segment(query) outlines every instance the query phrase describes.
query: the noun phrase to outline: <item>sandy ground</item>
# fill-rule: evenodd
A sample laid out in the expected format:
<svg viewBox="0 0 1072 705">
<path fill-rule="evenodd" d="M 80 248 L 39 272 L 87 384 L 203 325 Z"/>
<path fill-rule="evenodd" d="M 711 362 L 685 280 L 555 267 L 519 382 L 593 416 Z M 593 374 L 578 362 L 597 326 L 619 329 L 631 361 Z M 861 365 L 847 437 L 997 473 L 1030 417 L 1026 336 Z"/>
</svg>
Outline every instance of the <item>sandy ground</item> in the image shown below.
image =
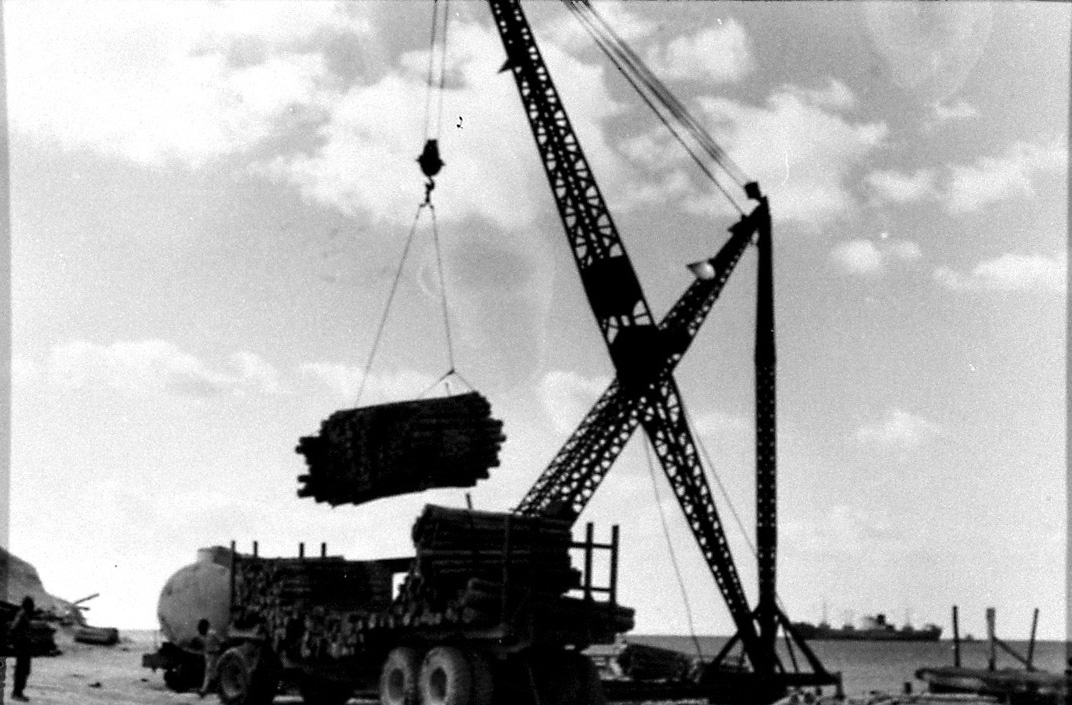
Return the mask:
<svg viewBox="0 0 1072 705">
<path fill-rule="evenodd" d="M 25 693 L 35 705 L 93 705 L 98 703 L 112 705 L 148 705 L 218 703 L 218 698 L 211 696 L 201 700 L 195 692 L 179 694 L 171 691 L 165 686 L 161 672 L 153 672 L 141 666 L 142 654 L 155 650 L 152 637 L 124 637 L 120 644 L 110 647 L 81 644 L 72 641 L 69 635 L 58 631 L 55 642 L 63 652 L 60 656 L 35 658 L 32 664 L 32 671 Z M 14 660 L 9 658 L 4 688 L 4 704 L 10 705 Z M 301 703 L 301 698 L 280 696 L 276 700 L 276 704 Z"/>
</svg>

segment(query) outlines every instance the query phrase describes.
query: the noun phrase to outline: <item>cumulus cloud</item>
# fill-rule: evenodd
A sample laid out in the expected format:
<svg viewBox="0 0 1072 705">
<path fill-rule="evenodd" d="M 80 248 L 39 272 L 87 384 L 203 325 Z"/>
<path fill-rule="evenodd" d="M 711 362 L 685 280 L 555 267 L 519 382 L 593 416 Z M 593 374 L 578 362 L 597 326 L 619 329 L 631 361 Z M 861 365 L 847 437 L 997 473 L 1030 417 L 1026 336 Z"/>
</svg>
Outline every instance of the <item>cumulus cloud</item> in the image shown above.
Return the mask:
<svg viewBox="0 0 1072 705">
<path fill-rule="evenodd" d="M 161 340 L 122 341 L 107 345 L 78 341 L 62 344 L 53 349 L 42 371 L 42 376 L 52 387 L 69 390 L 111 389 L 139 395 L 170 395 L 208 397 L 229 393 L 247 392 L 274 393 L 280 391 L 277 374 L 271 365 L 253 353 L 241 352 L 232 356 L 229 368 L 218 369 L 169 342 Z"/>
<path fill-rule="evenodd" d="M 867 175 L 866 182 L 878 200 L 901 204 L 919 201 L 936 195 L 935 172 L 929 169 L 921 169 L 911 174 L 907 174 L 894 170 L 883 170 L 875 171 Z"/>
<path fill-rule="evenodd" d="M 1038 289 L 1061 292 L 1067 289 L 1067 255 L 1063 254 L 1051 257 L 1035 254 L 1030 255 L 1006 253 L 994 258 L 980 262 L 967 275 L 947 267 L 937 267 L 933 275 L 939 283 L 953 290 L 974 290 L 1013 291 Z"/>
<path fill-rule="evenodd" d="M 704 28 L 691 35 L 679 37 L 660 47 L 649 49 L 645 62 L 659 78 L 724 83 L 740 81 L 754 69 L 755 65 L 748 35 L 740 24 L 731 19 L 720 25 Z"/>
<path fill-rule="evenodd" d="M 442 100 L 449 127 L 438 143 L 446 166 L 437 179 L 436 197 L 452 205 L 439 216 L 459 219 L 478 214 L 512 230 L 532 221 L 539 209 L 549 203 L 530 197 L 547 187 L 512 77 L 498 72 L 503 60 L 502 43 L 491 28 L 462 23 L 452 26 L 447 68 L 450 79 Z M 407 220 L 424 189 L 415 158 L 421 147 L 426 55 L 412 54 L 402 58 L 402 69 L 390 71 L 374 84 L 355 86 L 331 106 L 329 117 L 319 129 L 319 146 L 309 152 L 278 157 L 269 167 L 270 175 L 297 184 L 306 196 L 349 213 L 364 212 L 378 219 Z M 570 110 L 571 122 L 590 159 L 604 181 L 613 180 L 622 167 L 620 158 L 607 144 L 601 121 L 619 110 L 603 85 L 603 68 L 581 63 L 550 44 L 541 51 Z"/>
<path fill-rule="evenodd" d="M 364 34 L 368 28 L 333 4 L 322 3 L 300 8 L 289 2 L 231 3 L 127 3 L 106 1 L 92 3 L 58 2 L 13 6 L 4 14 L 9 57 L 7 75 L 12 129 L 74 147 L 87 147 L 106 154 L 148 164 L 174 159 L 193 165 L 250 148 L 269 137 L 297 112 L 320 109 L 326 97 L 327 56 L 315 50 L 314 36 Z"/>
<path fill-rule="evenodd" d="M 890 260 L 912 261 L 923 256 L 920 247 L 914 242 L 885 239 L 876 242 L 864 239 L 856 239 L 841 243 L 832 250 L 831 256 L 838 265 L 851 274 L 863 276 L 874 276 L 882 273 Z"/>
<path fill-rule="evenodd" d="M 538 394 L 545 412 L 557 432 L 565 434 L 572 432 L 611 382 L 610 378 L 588 378 L 572 372 L 555 370 L 545 374 L 538 387 Z"/>
<path fill-rule="evenodd" d="M 754 107 L 722 98 L 701 98 L 704 112 L 716 128 L 713 132 L 726 136 L 721 142 L 739 165 L 762 184 L 778 205 L 774 212 L 775 218 L 818 224 L 834 219 L 849 209 L 853 202 L 849 179 L 854 169 L 864 162 L 882 145 L 888 131 L 883 123 L 851 122 L 830 106 L 851 104 L 851 95 L 846 87 L 830 84 L 834 87 L 819 91 L 786 86 L 774 92 L 763 107 Z"/>
<path fill-rule="evenodd" d="M 949 211 L 956 214 L 972 211 L 997 201 L 1017 195 L 1029 196 L 1033 194 L 1032 180 L 1040 173 L 1067 171 L 1068 160 L 1066 147 L 1057 143 L 1044 146 L 1021 142 L 1017 142 L 1009 147 L 1002 156 L 980 158 L 972 165 L 952 167 L 946 199 L 946 206 Z"/>
<path fill-rule="evenodd" d="M 856 431 L 855 438 L 861 445 L 894 448 L 912 448 L 920 445 L 941 433 L 940 426 L 920 416 L 915 415 L 900 409 L 895 408 L 887 411 L 881 420 L 863 426 Z"/>
</svg>

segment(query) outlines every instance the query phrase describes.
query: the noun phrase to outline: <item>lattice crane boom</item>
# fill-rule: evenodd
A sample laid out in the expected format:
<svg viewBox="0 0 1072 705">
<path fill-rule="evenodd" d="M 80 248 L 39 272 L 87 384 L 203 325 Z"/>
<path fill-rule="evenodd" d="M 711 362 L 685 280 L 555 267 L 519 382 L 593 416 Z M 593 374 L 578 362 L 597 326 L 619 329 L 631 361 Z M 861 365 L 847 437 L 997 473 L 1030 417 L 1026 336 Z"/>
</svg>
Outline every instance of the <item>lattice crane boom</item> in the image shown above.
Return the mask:
<svg viewBox="0 0 1072 705">
<path fill-rule="evenodd" d="M 679 392 L 669 370 L 662 372 L 680 348 L 657 327 L 634 270 L 538 48 L 518 0 L 488 0 L 508 58 L 502 69 L 512 71 L 589 302 L 617 370 L 618 382 L 627 396 L 639 398 L 639 420 L 648 432 L 664 470 L 725 601 L 754 669 L 770 671 L 772 655 L 761 649 L 754 622 L 684 414 Z M 578 452 L 597 450 L 596 465 L 583 468 L 579 476 L 582 492 L 594 492 L 593 473 L 604 474 L 610 465 L 603 460 L 620 452 L 635 424 L 636 405 L 620 403 L 605 406 L 613 417 L 596 437 L 579 442 Z"/>
</svg>

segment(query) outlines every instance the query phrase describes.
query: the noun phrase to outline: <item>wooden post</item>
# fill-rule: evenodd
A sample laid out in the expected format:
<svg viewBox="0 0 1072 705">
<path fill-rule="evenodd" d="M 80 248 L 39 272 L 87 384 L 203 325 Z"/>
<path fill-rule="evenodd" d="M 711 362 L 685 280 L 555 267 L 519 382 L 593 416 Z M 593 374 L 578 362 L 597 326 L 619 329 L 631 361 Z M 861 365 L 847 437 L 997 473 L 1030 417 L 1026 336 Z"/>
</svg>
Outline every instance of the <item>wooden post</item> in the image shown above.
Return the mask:
<svg viewBox="0 0 1072 705">
<path fill-rule="evenodd" d="M 321 545 L 321 550 L 320 557 L 322 558 L 326 558 L 327 556 L 327 546 L 326 542 L 322 542 Z"/>
<path fill-rule="evenodd" d="M 238 567 L 238 558 L 236 550 L 236 543 L 233 539 L 230 544 L 231 556 L 231 568 L 229 578 L 229 621 L 233 618 L 233 614 L 235 607 L 235 578 Z"/>
<path fill-rule="evenodd" d="M 996 670 L 996 632 L 995 628 L 996 616 L 996 609 L 991 607 L 986 609 L 986 619 L 989 642 L 990 646 L 988 666 L 989 670 Z"/>
<path fill-rule="evenodd" d="M 619 526 L 615 523 L 612 527 L 610 566 L 610 582 L 609 586 L 610 602 L 612 606 L 617 604 L 617 593 L 619 534 Z"/>
<path fill-rule="evenodd" d="M 258 557 L 258 551 L 259 547 L 258 545 L 258 541 L 253 541 L 253 546 L 252 544 L 253 551 L 253 555 L 254 557 Z"/>
<path fill-rule="evenodd" d="M 1035 670 L 1033 666 L 1033 659 L 1036 636 L 1036 632 L 1039 613 L 1039 609 L 1036 607 L 1033 613 L 1033 618 L 1030 637 L 1026 659 L 1026 666 L 1027 670 L 1031 671 Z"/>
<path fill-rule="evenodd" d="M 952 611 L 953 645 L 954 649 L 954 667 L 961 668 L 961 656 L 958 617 L 958 607 L 953 604 Z"/>
<path fill-rule="evenodd" d="M 591 585 L 592 587 L 592 559 L 594 536 L 594 528 L 593 523 L 588 522 L 586 526 L 585 549 L 584 547 L 585 554 L 584 558 L 585 564 L 585 571 L 583 588 L 585 601 L 590 601 L 592 598 Z"/>
<path fill-rule="evenodd" d="M 299 558 L 304 558 L 305 554 L 305 546 L 304 542 L 300 542 L 299 545 Z"/>
</svg>

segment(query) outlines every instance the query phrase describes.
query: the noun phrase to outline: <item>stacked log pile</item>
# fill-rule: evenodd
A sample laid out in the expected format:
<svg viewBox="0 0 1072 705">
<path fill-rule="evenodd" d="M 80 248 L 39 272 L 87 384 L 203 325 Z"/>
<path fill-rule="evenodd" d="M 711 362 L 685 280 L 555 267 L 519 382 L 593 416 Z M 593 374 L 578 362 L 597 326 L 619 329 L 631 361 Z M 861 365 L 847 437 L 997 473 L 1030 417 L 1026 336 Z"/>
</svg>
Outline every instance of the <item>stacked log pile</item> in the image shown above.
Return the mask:
<svg viewBox="0 0 1072 705">
<path fill-rule="evenodd" d="M 697 659 L 675 650 L 630 642 L 617 657 L 617 663 L 622 673 L 634 680 L 683 681 L 689 679 L 695 670 Z"/>
<path fill-rule="evenodd" d="M 343 658 L 354 654 L 361 642 L 357 635 L 365 624 L 391 605 L 393 569 L 387 562 L 369 561 L 347 561 L 337 558 L 256 558 L 243 556 L 236 562 L 233 604 L 239 608 L 234 616 L 235 626 L 241 629 L 256 627 L 264 631 L 278 650 L 295 659 Z"/>
<path fill-rule="evenodd" d="M 305 457 L 309 472 L 299 476 L 299 497 L 307 497 L 336 506 L 345 503 L 358 504 L 384 497 L 442 487 L 473 487 L 478 480 L 487 478 L 489 468 L 499 466 L 498 454 L 503 441 L 502 422 L 491 417 L 491 406 L 483 396 L 475 392 L 456 396 L 395 403 L 338 411 L 323 422 L 318 435 L 302 437 L 295 451 Z"/>
<path fill-rule="evenodd" d="M 580 573 L 571 566 L 569 552 L 572 542 L 570 522 L 546 518 L 428 506 L 416 522 L 412 534 L 417 556 L 394 604 L 403 614 L 403 624 L 442 624 L 487 627 L 499 623 L 522 604 L 535 616 L 542 616 L 556 623 L 595 626 L 601 635 L 627 631 L 633 627 L 633 611 L 619 606 L 566 597 L 567 592 L 580 586 Z"/>
</svg>

